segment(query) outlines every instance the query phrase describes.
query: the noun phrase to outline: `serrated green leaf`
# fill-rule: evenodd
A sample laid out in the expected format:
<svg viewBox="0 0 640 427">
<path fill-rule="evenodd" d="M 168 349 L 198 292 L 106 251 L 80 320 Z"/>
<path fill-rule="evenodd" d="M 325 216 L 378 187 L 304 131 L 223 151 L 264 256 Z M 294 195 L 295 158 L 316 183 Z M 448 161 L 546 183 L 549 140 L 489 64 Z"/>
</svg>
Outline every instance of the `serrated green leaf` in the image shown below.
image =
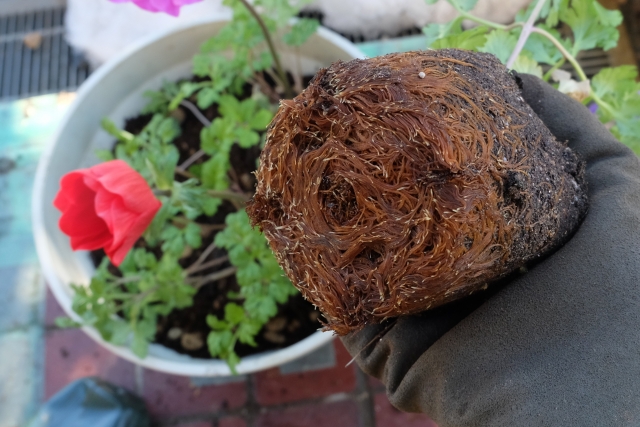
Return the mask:
<svg viewBox="0 0 640 427">
<path fill-rule="evenodd" d="M 291 28 L 290 32 L 284 36 L 285 43 L 291 46 L 300 46 L 305 43 L 312 34 L 318 29 L 320 24 L 317 19 L 301 18 L 296 21 L 296 22 Z"/>
<path fill-rule="evenodd" d="M 248 122 L 249 128 L 260 131 L 265 129 L 269 124 L 273 118 L 273 113 L 266 109 L 259 109 L 255 115 L 252 116 Z"/>
<path fill-rule="evenodd" d="M 562 54 L 554 44 L 548 39 L 542 35 L 537 33 L 532 33 L 527 40 L 524 47 L 525 51 L 530 53 L 533 59 L 539 63 L 543 63 L 551 65 L 555 64 L 563 58 Z M 553 36 L 569 50 L 570 46 L 562 38 L 557 30 L 548 28 L 541 25 L 539 27 L 545 30 Z"/>
<path fill-rule="evenodd" d="M 200 109 L 204 110 L 208 108 L 219 99 L 220 93 L 219 91 L 212 88 L 204 88 L 198 92 L 197 99 L 197 104 Z"/>
<path fill-rule="evenodd" d="M 227 303 L 225 306 L 225 320 L 232 325 L 236 325 L 242 322 L 245 318 L 245 313 L 244 309 L 240 306 L 234 303 Z"/>
<path fill-rule="evenodd" d="M 243 148 L 249 148 L 256 145 L 260 142 L 260 137 L 258 133 L 252 130 L 245 128 L 240 127 L 236 129 L 234 133 L 236 139 L 239 146 Z"/>
<path fill-rule="evenodd" d="M 637 67 L 630 65 L 625 65 L 613 68 L 603 68 L 592 78 L 592 87 L 596 94 L 601 97 L 606 97 L 613 94 L 623 94 L 630 91 L 633 91 L 635 84 L 635 80 L 638 75 Z"/>
<path fill-rule="evenodd" d="M 459 34 L 452 35 L 438 39 L 430 46 L 435 49 L 454 48 L 469 50 L 476 50 L 485 45 L 486 44 L 488 28 L 485 26 L 481 26 L 465 31 Z"/>
<path fill-rule="evenodd" d="M 522 52 L 518 57 L 514 63 L 513 69 L 521 73 L 525 73 L 534 75 L 542 79 L 542 69 L 538 63 L 524 52 Z"/>
<path fill-rule="evenodd" d="M 201 234 L 202 232 L 201 227 L 194 223 L 189 223 L 184 230 L 184 235 L 186 243 L 193 249 L 198 249 L 202 244 L 202 238 Z"/>
<path fill-rule="evenodd" d="M 621 22 L 622 18 L 619 11 L 610 11 L 603 8 L 594 0 L 572 0 L 570 9 L 568 8 L 560 15 L 560 19 L 570 26 L 573 33 L 574 43 L 571 52 L 575 57 L 579 51 L 600 47 L 607 50 L 615 46 L 618 40 L 619 34 L 616 27 Z"/>
<path fill-rule="evenodd" d="M 478 48 L 478 51 L 493 54 L 504 64 L 507 62 L 517 43 L 517 37 L 513 34 L 509 32 L 501 30 L 494 30 L 486 36 L 486 43 L 482 46 Z"/>
<path fill-rule="evenodd" d="M 550 28 L 554 28 L 558 25 L 559 21 L 559 16 L 565 13 L 568 6 L 570 0 L 551 0 L 547 7 L 543 8 L 540 18 L 546 18 L 545 24 Z M 532 7 L 534 6 L 532 2 Z"/>
<path fill-rule="evenodd" d="M 223 190 L 227 189 L 229 185 L 227 176 L 230 165 L 226 153 L 218 153 L 206 162 L 203 164 L 202 175 L 202 181 L 204 186 L 209 189 L 218 190 Z"/>
<path fill-rule="evenodd" d="M 230 326 L 226 321 L 218 319 L 216 316 L 212 315 L 207 315 L 206 319 L 208 326 L 215 330 L 222 331 L 220 330 L 225 330 L 230 328 Z"/>
<path fill-rule="evenodd" d="M 122 142 L 126 143 L 132 141 L 135 137 L 130 133 L 126 131 L 120 129 L 110 120 L 104 117 L 101 122 L 101 127 L 108 133 Z"/>
<path fill-rule="evenodd" d="M 132 331 L 129 323 L 125 322 L 121 320 L 116 321 L 112 322 L 112 334 L 110 342 L 116 345 L 125 345 L 131 335 Z"/>
<path fill-rule="evenodd" d="M 144 337 L 140 331 L 134 331 L 133 336 L 132 344 L 131 345 L 131 349 L 135 355 L 142 359 L 145 358 L 148 352 L 148 347 L 149 343 L 145 337 Z"/>
<path fill-rule="evenodd" d="M 422 31 L 426 38 L 425 47 L 431 47 L 435 41 L 440 39 L 452 35 L 459 34 L 463 31 L 461 25 L 463 18 L 457 18 L 447 23 L 443 24 L 432 23 L 425 26 Z"/>
</svg>

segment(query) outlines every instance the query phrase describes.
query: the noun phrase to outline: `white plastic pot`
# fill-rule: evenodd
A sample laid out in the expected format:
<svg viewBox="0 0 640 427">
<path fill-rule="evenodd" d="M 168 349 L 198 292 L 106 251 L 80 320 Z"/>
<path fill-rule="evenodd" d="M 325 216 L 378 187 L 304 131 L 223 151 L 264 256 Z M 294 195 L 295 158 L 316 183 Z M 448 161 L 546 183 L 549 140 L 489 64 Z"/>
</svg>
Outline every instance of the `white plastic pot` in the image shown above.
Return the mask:
<svg viewBox="0 0 640 427">
<path fill-rule="evenodd" d="M 142 42 L 124 52 L 117 58 L 98 69 L 81 87 L 74 102 L 40 161 L 36 174 L 32 204 L 33 214 L 33 230 L 38 254 L 44 275 L 54 295 L 67 314 L 74 319 L 79 320 L 71 308 L 73 293 L 70 284 L 88 284 L 94 269 L 87 252 L 72 252 L 68 239 L 58 228 L 59 213 L 52 205 L 61 177 L 69 171 L 99 163 L 94 154 L 98 148 L 110 148 L 113 138 L 100 129 L 101 118 L 108 117 L 118 125 L 123 125 L 125 118 L 136 116 L 147 101 L 141 94 L 146 90 L 159 88 L 164 81 L 173 81 L 191 75 L 191 60 L 202 42 L 218 32 L 225 21 L 208 21 L 175 30 Z M 93 327 L 82 327 L 89 336 L 114 353 L 132 362 L 150 369 L 187 376 L 225 376 L 231 374 L 227 364 L 220 360 L 205 360 L 192 358 L 156 344 L 150 346 L 148 356 L 142 360 L 133 354 L 130 349 L 105 342 Z M 283 50 L 281 54 L 285 67 L 309 74 L 337 60 L 348 60 L 362 57 L 362 53 L 350 42 L 329 30 L 320 28 L 303 47 L 295 49 Z M 317 332 L 300 342 L 281 350 L 266 352 L 243 358 L 237 367 L 238 373 L 249 373 L 277 366 L 303 356 L 333 339 L 332 333 Z"/>
</svg>

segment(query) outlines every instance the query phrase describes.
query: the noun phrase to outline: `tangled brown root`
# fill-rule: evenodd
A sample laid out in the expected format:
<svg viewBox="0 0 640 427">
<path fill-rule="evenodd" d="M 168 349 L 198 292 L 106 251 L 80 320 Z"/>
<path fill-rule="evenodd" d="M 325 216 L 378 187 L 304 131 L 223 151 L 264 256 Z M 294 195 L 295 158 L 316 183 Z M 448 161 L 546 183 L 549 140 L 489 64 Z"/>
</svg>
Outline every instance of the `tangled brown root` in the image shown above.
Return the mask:
<svg viewBox="0 0 640 427">
<path fill-rule="evenodd" d="M 420 312 L 470 294 L 565 242 L 584 216 L 587 206 L 583 165 L 565 145 L 559 144 L 522 98 L 514 76 L 492 55 L 455 50 L 442 50 L 393 54 L 371 59 L 336 63 L 318 73 L 307 89 L 293 100 L 284 101 L 269 130 L 258 173 L 257 193 L 247 209 L 254 224 L 260 226 L 287 275 L 306 298 L 321 309 L 329 327 L 341 335 L 390 317 Z"/>
</svg>

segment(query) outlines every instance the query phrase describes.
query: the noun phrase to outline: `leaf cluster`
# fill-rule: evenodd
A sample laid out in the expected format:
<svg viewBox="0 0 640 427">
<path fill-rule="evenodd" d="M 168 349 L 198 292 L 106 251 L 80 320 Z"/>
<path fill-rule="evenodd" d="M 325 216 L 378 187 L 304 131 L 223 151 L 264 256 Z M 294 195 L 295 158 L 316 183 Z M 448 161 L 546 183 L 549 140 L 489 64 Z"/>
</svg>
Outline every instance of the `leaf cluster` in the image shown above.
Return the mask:
<svg viewBox="0 0 640 427">
<path fill-rule="evenodd" d="M 191 306 L 195 289 L 187 283 L 177 257 L 165 252 L 160 259 L 143 249 L 134 249 L 120 266 L 122 277 L 110 273 L 108 259 L 104 258 L 91 280 L 88 286 L 73 285 L 74 297 L 72 308 L 80 317 L 83 324 L 95 327 L 105 340 L 117 345 L 128 345 L 136 355 L 142 358 L 146 356 L 149 343 L 155 338 L 157 318 L 169 314 L 172 310 Z M 73 326 L 67 321 L 59 321 L 60 326 Z"/>
<path fill-rule="evenodd" d="M 523 49 L 513 64 L 513 69 L 519 72 L 534 74 L 548 81 L 556 70 L 569 61 L 582 81 L 588 79 L 575 59 L 581 51 L 596 48 L 607 50 L 616 46 L 619 36 L 617 28 L 622 22 L 620 11 L 604 9 L 596 0 L 546 0 L 536 20 L 534 30 L 528 34 Z M 457 18 L 446 24 L 429 24 L 423 30 L 430 48 L 459 48 L 495 54 L 504 64 L 508 61 L 522 33 L 524 24 L 531 15 L 538 1 L 534 1 L 528 7 L 517 14 L 515 23 L 507 26 L 478 18 L 471 13 L 478 0 L 446 0 L 460 13 Z M 575 97 L 586 104 L 593 102 L 599 105 L 598 116 L 602 122 L 607 124 L 618 138 L 640 152 L 640 135 L 637 124 L 640 116 L 640 103 L 634 71 L 635 67 L 605 68 L 592 78 L 590 95 L 586 97 L 576 92 L 577 82 L 572 81 L 559 84 L 558 89 Z M 462 23 L 474 21 L 477 25 L 465 30 Z M 430 4 L 436 0 L 427 0 Z"/>
<path fill-rule="evenodd" d="M 107 118 L 102 121 L 103 128 L 117 140 L 114 149 L 97 152 L 102 160 L 122 159 L 140 173 L 154 190 L 162 206 L 145 232 L 143 242 L 130 252 L 117 271 L 104 259 L 87 286 L 73 285 L 75 293 L 73 307 L 83 324 L 95 327 L 106 341 L 119 345 L 128 345 L 140 358 L 146 355 L 149 343 L 155 339 L 157 319 L 173 310 L 191 306 L 199 284 L 188 266 L 180 265 L 184 256 L 202 247 L 204 238 L 211 238 L 211 232 L 197 219 L 214 216 L 225 199 L 243 198 L 233 177 L 230 155 L 233 146 L 249 148 L 263 143 L 262 134 L 274 115 L 275 107 L 259 90 L 269 90 L 269 79 L 281 85 L 273 70 L 275 57 L 266 49 L 266 37 L 260 23 L 240 0 L 224 0 L 233 11 L 233 19 L 215 36 L 205 42 L 192 62 L 196 80 L 164 83 L 159 90 L 145 93 L 149 100 L 142 113 L 152 115 L 149 123 L 136 135 L 120 129 Z M 224 307 L 224 318 L 209 316 L 207 322 L 211 329 L 207 342 L 211 355 L 226 360 L 233 371 L 239 360 L 234 348 L 237 342 L 256 346 L 255 336 L 290 296 L 297 292 L 281 270 L 263 235 L 251 227 L 244 208 L 226 217 L 226 228 L 215 236 L 213 244 L 228 251 L 229 261 L 235 268 L 239 291 L 228 295 L 230 302 Z M 279 43 L 300 46 L 318 27 L 317 20 L 299 19 L 291 26 L 291 19 L 308 0 L 254 0 L 253 6 L 272 35 L 278 35 Z M 180 107 L 195 104 L 202 110 L 212 109 L 218 116 L 210 123 L 205 123 L 200 135 L 201 160 L 183 168 L 179 164 L 180 154 L 173 142 L 182 132 L 173 112 Z M 71 319 L 59 319 L 59 327 L 79 326 Z M 191 177 L 185 180 L 176 178 L 176 171 Z M 254 92 L 252 96 L 245 96 L 248 88 Z"/>
<path fill-rule="evenodd" d="M 227 228 L 215 236 L 215 242 L 217 246 L 227 249 L 231 263 L 239 269 L 236 276 L 240 291 L 229 296 L 242 302 L 242 306 L 235 304 L 228 304 L 225 308 L 225 316 L 222 320 L 212 315 L 208 316 L 207 321 L 213 330 L 208 336 L 208 345 L 211 354 L 227 360 L 233 370 L 238 361 L 233 349 L 237 341 L 255 347 L 254 335 L 278 312 L 278 305 L 286 302 L 290 296 L 297 292 L 283 272 L 269 247 L 266 239 L 260 231 L 252 228 L 246 211 L 242 210 L 227 216 L 226 220 Z"/>
</svg>

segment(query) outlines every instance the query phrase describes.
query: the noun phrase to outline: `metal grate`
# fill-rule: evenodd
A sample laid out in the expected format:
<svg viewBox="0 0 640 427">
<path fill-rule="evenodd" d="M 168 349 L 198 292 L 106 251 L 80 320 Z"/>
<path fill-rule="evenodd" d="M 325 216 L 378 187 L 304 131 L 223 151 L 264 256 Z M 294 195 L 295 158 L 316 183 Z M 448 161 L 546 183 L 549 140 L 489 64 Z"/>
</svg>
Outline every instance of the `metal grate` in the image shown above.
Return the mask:
<svg viewBox="0 0 640 427">
<path fill-rule="evenodd" d="M 87 77 L 89 73 L 88 65 L 81 56 L 75 54 L 65 40 L 63 23 L 65 8 L 54 9 L 9 16 L 0 16 L 0 101 L 9 100 L 62 91 L 75 90 Z"/>
</svg>

